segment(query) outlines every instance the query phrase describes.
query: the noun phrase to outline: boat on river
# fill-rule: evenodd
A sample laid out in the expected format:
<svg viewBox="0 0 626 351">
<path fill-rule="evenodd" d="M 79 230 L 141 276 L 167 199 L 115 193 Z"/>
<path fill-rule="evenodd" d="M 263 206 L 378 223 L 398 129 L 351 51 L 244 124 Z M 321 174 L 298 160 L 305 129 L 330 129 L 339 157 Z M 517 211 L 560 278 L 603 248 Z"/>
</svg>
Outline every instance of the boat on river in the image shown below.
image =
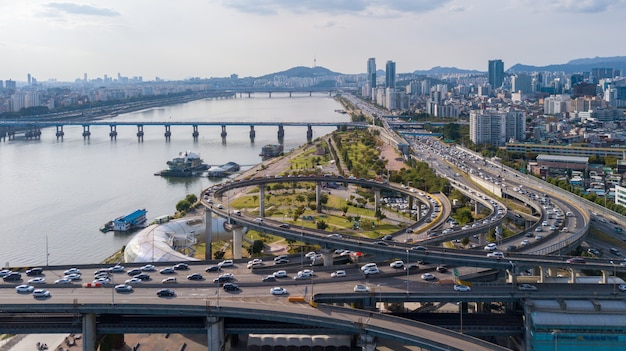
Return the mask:
<svg viewBox="0 0 626 351">
<path fill-rule="evenodd" d="M 133 212 L 124 216 L 121 216 L 104 224 L 99 230 L 103 232 L 113 231 L 126 232 L 145 227 L 147 222 L 146 216 L 147 210 L 143 209 L 138 209 Z"/>
<path fill-rule="evenodd" d="M 209 165 L 203 162 L 203 161 L 198 154 L 191 151 L 186 151 L 184 152 L 180 152 L 178 156 L 167 162 L 168 167 L 169 168 L 155 174 L 166 177 L 186 177 L 199 176 L 209 169 Z"/>
</svg>

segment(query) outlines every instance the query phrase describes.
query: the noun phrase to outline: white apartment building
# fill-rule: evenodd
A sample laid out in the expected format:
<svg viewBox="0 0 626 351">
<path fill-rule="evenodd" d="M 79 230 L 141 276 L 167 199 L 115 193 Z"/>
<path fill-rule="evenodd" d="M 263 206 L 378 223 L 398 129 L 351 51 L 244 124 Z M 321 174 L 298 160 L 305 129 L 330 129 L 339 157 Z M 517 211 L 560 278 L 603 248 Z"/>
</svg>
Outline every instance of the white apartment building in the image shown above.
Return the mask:
<svg viewBox="0 0 626 351">
<path fill-rule="evenodd" d="M 474 110 L 470 112 L 470 139 L 476 144 L 491 144 L 497 146 L 501 146 L 510 140 L 522 141 L 525 139 L 526 121 L 526 113 L 522 111 L 512 110 L 508 111 L 492 110 Z"/>
</svg>

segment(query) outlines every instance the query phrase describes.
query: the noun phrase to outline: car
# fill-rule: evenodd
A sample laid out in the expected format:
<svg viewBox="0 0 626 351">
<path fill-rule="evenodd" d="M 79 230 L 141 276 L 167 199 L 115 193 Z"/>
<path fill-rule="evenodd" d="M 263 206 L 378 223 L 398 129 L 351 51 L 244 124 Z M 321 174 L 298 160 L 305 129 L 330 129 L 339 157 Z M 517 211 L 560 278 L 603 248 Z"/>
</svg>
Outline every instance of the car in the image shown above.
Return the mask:
<svg viewBox="0 0 626 351">
<path fill-rule="evenodd" d="M 436 278 L 436 276 L 431 273 L 425 273 L 421 275 L 421 279 L 428 281 L 435 280 Z"/>
<path fill-rule="evenodd" d="M 618 287 L 618 289 L 622 292 L 626 292 L 626 284 L 619 284 Z"/>
<path fill-rule="evenodd" d="M 377 264 L 373 262 L 365 264 L 361 267 L 361 271 L 364 271 L 371 268 L 376 267 L 377 269 Z"/>
<path fill-rule="evenodd" d="M 108 270 L 113 273 L 120 273 L 125 271 L 125 270 L 124 266 L 118 265 L 117 265 L 110 267 Z"/>
<path fill-rule="evenodd" d="M 443 265 L 440 265 L 436 267 L 436 271 L 440 273 L 445 273 L 449 270 L 448 269 L 447 265 L 441 264 Z"/>
<path fill-rule="evenodd" d="M 273 276 L 277 278 L 282 278 L 287 277 L 287 274 L 285 270 L 280 270 L 273 273 Z"/>
<path fill-rule="evenodd" d="M 173 267 L 165 267 L 159 271 L 161 275 L 162 274 L 172 274 L 176 273 Z"/>
<path fill-rule="evenodd" d="M 270 289 L 271 296 L 272 295 L 284 295 L 288 294 L 287 290 L 285 288 L 279 287 L 274 287 Z"/>
<path fill-rule="evenodd" d="M 177 282 L 177 278 L 175 277 L 168 277 L 164 279 L 163 278 L 162 283 L 166 284 L 175 283 Z"/>
<path fill-rule="evenodd" d="M 11 272 L 13 271 L 6 269 L 2 269 L 4 270 L 0 270 L 0 277 L 4 278 L 6 276 L 14 272 Z"/>
<path fill-rule="evenodd" d="M 148 264 L 141 267 L 140 268 L 141 271 L 146 272 L 151 272 L 156 270 L 156 267 L 154 265 Z"/>
<path fill-rule="evenodd" d="M 283 258 L 275 259 L 274 260 L 274 264 L 284 264 L 289 263 L 289 259 L 285 257 L 281 257 Z"/>
<path fill-rule="evenodd" d="M 140 268 L 136 268 L 129 270 L 127 273 L 127 275 L 132 276 L 134 276 L 143 272 L 142 271 Z"/>
<path fill-rule="evenodd" d="M 239 291 L 240 289 L 238 285 L 233 283 L 229 283 L 231 282 L 227 283 L 226 283 L 222 286 L 223 290 L 228 291 Z"/>
<path fill-rule="evenodd" d="M 533 291 L 537 290 L 537 287 L 533 285 L 529 284 L 520 284 L 518 287 L 519 290 L 524 291 Z"/>
<path fill-rule="evenodd" d="M 149 274 L 145 273 L 140 273 L 136 275 L 135 274 L 134 278 L 137 278 L 143 281 L 151 279 Z"/>
<path fill-rule="evenodd" d="M 189 266 L 185 263 L 179 263 L 173 266 L 174 271 L 175 270 L 189 270 Z"/>
<path fill-rule="evenodd" d="M 468 286 L 467 285 L 455 284 L 454 286 L 454 290 L 458 292 L 467 292 L 471 291 L 471 288 Z"/>
<path fill-rule="evenodd" d="M 59 279 L 55 280 L 54 284 L 72 284 L 72 281 L 70 279 L 64 278 Z"/>
<path fill-rule="evenodd" d="M 372 267 L 362 271 L 364 275 L 369 275 L 376 274 L 380 273 L 380 269 L 379 271 L 378 267 Z"/>
<path fill-rule="evenodd" d="M 310 258 L 316 256 L 318 253 L 314 251 L 312 251 L 307 253 L 306 252 L 305 257 Z"/>
<path fill-rule="evenodd" d="M 33 292 L 33 297 L 36 298 L 49 298 L 51 295 L 49 291 L 44 289 L 35 289 Z"/>
<path fill-rule="evenodd" d="M 175 292 L 173 290 L 169 289 L 161 289 L 156 292 L 158 297 L 172 297 L 176 296 Z"/>
<path fill-rule="evenodd" d="M 530 241 L 528 240 L 523 240 L 520 242 L 520 246 L 526 246 L 530 244 Z"/>
<path fill-rule="evenodd" d="M 566 262 L 570 264 L 584 264 L 587 262 L 581 257 L 573 257 L 566 260 Z"/>
<path fill-rule="evenodd" d="M 42 268 L 36 267 L 37 268 L 32 268 L 25 271 L 27 272 L 25 272 L 27 276 L 38 276 L 42 274 L 43 270 Z"/>
<path fill-rule="evenodd" d="M 3 279 L 6 282 L 15 281 L 19 281 L 23 278 L 22 277 L 21 273 L 17 272 L 10 272 L 9 274 L 4 276 Z"/>
<path fill-rule="evenodd" d="M 64 275 L 74 274 L 77 273 L 75 274 L 80 274 L 80 269 L 74 267 L 64 271 Z"/>
<path fill-rule="evenodd" d="M 345 270 L 337 270 L 339 271 L 332 272 L 331 275 L 332 278 L 345 277 L 347 275 Z"/>
<path fill-rule="evenodd" d="M 221 271 L 221 267 L 218 265 L 213 265 L 208 267 L 204 270 L 207 272 L 217 272 Z"/>
<path fill-rule="evenodd" d="M 104 278 L 109 278 L 111 277 L 111 273 L 107 272 L 103 272 L 105 273 L 99 273 L 94 276 L 95 279 Z"/>
<path fill-rule="evenodd" d="M 222 268 L 225 267 L 232 267 L 234 264 L 233 260 L 223 260 L 217 265 Z"/>
<path fill-rule="evenodd" d="M 132 284 L 138 284 L 144 281 L 140 280 L 142 279 L 136 278 L 132 278 L 127 280 L 126 279 L 125 284 L 129 285 Z"/>
<path fill-rule="evenodd" d="M 386 246 L 390 245 L 387 242 L 383 241 L 376 241 L 371 244 L 377 245 Z"/>
<path fill-rule="evenodd" d="M 72 281 L 77 280 L 81 280 L 81 274 L 73 273 L 74 274 L 69 274 L 64 276 L 65 279 L 68 279 Z"/>
<path fill-rule="evenodd" d="M 45 278 L 41 277 L 35 277 L 37 278 L 33 278 L 29 280 L 28 279 L 28 284 L 45 284 Z"/>
<path fill-rule="evenodd" d="M 35 290 L 33 286 L 29 285 L 19 285 L 15 287 L 17 293 L 30 293 L 34 291 Z"/>
<path fill-rule="evenodd" d="M 540 227 L 536 227 L 535 230 L 535 232 L 541 232 L 544 230 Z"/>
<path fill-rule="evenodd" d="M 249 269 L 255 266 L 258 266 L 263 264 L 262 259 L 257 258 L 250 261 L 248 261 L 247 266 Z"/>
<path fill-rule="evenodd" d="M 288 228 L 286 229 L 290 228 L 290 225 L 285 223 L 283 223 L 278 226 L 281 228 Z"/>
<path fill-rule="evenodd" d="M 254 219 L 253 222 L 262 224 L 264 222 L 263 218 L 258 217 Z"/>
<path fill-rule="evenodd" d="M 341 239 L 342 237 L 342 235 L 337 233 L 331 233 L 333 234 L 328 234 L 327 237 L 330 238 L 334 238 Z"/>
<path fill-rule="evenodd" d="M 385 235 L 380 239 L 385 241 L 389 241 L 393 240 L 393 236 L 392 236 L 388 234 L 386 235 Z"/>
<path fill-rule="evenodd" d="M 504 258 L 504 256 L 503 252 L 495 251 L 496 252 L 491 252 L 487 254 L 487 257 L 490 257 L 498 259 Z"/>
<path fill-rule="evenodd" d="M 99 278 L 92 281 L 92 284 L 96 285 L 99 284 L 109 284 L 111 282 L 110 279 L 106 278 Z"/>
<path fill-rule="evenodd" d="M 498 248 L 497 247 L 496 243 L 490 243 L 485 246 L 484 245 L 484 250 L 489 251 L 494 251 Z"/>
<path fill-rule="evenodd" d="M 422 246 L 414 246 L 409 249 L 413 250 L 422 251 L 426 251 L 427 253 L 428 249 L 426 247 Z"/>
<path fill-rule="evenodd" d="M 118 284 L 120 285 L 116 285 L 114 288 L 117 293 L 128 293 L 133 292 L 133 287 L 129 285 L 123 284 Z"/>
<path fill-rule="evenodd" d="M 199 273 L 194 273 L 187 276 L 188 281 L 189 280 L 202 280 L 205 278 Z"/>
<path fill-rule="evenodd" d="M 356 292 L 369 292 L 370 290 L 370 288 L 368 286 L 360 284 L 358 284 L 354 286 L 353 291 Z"/>
<path fill-rule="evenodd" d="M 396 261 L 395 261 L 389 264 L 390 267 L 393 268 L 399 269 L 404 267 L 404 262 L 400 260 Z"/>
</svg>

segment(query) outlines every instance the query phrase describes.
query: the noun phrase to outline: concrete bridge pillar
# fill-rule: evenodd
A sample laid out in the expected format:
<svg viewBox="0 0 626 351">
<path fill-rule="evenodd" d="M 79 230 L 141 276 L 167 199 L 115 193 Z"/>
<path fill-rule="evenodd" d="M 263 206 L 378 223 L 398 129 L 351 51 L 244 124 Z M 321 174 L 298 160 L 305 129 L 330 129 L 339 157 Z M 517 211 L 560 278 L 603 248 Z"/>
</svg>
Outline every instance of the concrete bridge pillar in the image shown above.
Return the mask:
<svg viewBox="0 0 626 351">
<path fill-rule="evenodd" d="M 223 125 L 221 127 L 221 134 L 220 134 L 222 138 L 225 138 L 227 136 L 226 127 L 227 126 Z"/>
<path fill-rule="evenodd" d="M 259 202 L 260 200 L 259 211 L 259 216 L 261 217 L 265 217 L 265 185 L 263 184 L 262 183 L 259 187 L 260 191 Z"/>
<path fill-rule="evenodd" d="M 289 95 L 290 99 L 292 97 L 292 93 L 290 90 Z"/>
<path fill-rule="evenodd" d="M 475 214 L 478 214 L 480 211 L 480 202 L 476 201 L 475 202 L 474 210 Z"/>
<path fill-rule="evenodd" d="M 165 125 L 165 131 L 164 136 L 166 141 L 170 141 L 171 134 L 171 126 L 169 125 Z"/>
<path fill-rule="evenodd" d="M 380 207 L 380 199 L 381 193 L 380 189 L 376 188 L 375 190 L 374 197 L 374 201 L 375 211 L 377 211 Z"/>
<path fill-rule="evenodd" d="M 256 134 L 255 132 L 254 125 L 251 125 L 250 128 L 249 136 L 251 141 L 253 142 L 255 138 Z"/>
<path fill-rule="evenodd" d="M 329 249 L 322 249 L 320 250 L 323 260 L 323 266 L 326 267 L 332 267 L 333 265 L 333 250 Z"/>
<path fill-rule="evenodd" d="M 538 270 L 539 276 L 539 283 L 544 283 L 545 281 L 546 273 L 545 275 L 545 270 L 543 266 L 539 266 L 539 272 Z"/>
<path fill-rule="evenodd" d="M 138 142 L 143 142 L 144 140 L 144 136 L 143 125 L 137 125 L 138 130 L 136 134 L 138 139 Z"/>
<path fill-rule="evenodd" d="M 222 351 L 224 348 L 225 337 L 224 334 L 224 322 L 222 318 L 212 316 L 208 316 L 206 320 L 207 331 L 208 343 L 208 351 Z"/>
<path fill-rule="evenodd" d="M 574 268 L 569 268 L 570 274 L 570 279 L 569 277 L 568 283 L 575 284 L 576 282 L 576 278 L 577 270 L 573 269 Z"/>
<path fill-rule="evenodd" d="M 359 345 L 363 351 L 375 351 L 376 349 L 377 344 L 376 342 L 376 338 L 372 336 L 364 334 L 360 334 L 362 335 L 359 335 Z"/>
<path fill-rule="evenodd" d="M 267 93 L 270 95 L 268 95 L 270 99 L 272 96 L 272 92 L 271 91 Z"/>
<path fill-rule="evenodd" d="M 233 258 L 236 259 L 241 259 L 242 257 L 242 253 L 243 231 L 243 227 L 239 225 L 233 224 L 229 224 L 231 231 L 232 229 L 233 237 Z"/>
<path fill-rule="evenodd" d="M 316 212 L 318 213 L 322 213 L 321 198 L 321 188 L 322 190 L 321 182 L 316 182 Z"/>
<path fill-rule="evenodd" d="M 250 97 L 251 99 L 251 92 L 248 92 L 247 94 L 249 99 Z"/>
<path fill-rule="evenodd" d="M 211 260 L 212 258 L 212 246 L 213 224 L 213 220 L 212 213 L 213 212 L 206 208 L 205 213 L 205 239 L 206 245 L 205 260 Z"/>
<path fill-rule="evenodd" d="M 284 139 L 284 128 L 282 124 L 279 124 L 278 126 L 278 130 L 277 134 L 278 138 L 279 141 Z"/>
<path fill-rule="evenodd" d="M 116 125 L 110 125 L 110 131 L 109 135 L 111 140 L 116 140 L 118 134 L 116 130 Z M 58 132 L 57 133 L 58 135 Z"/>
<path fill-rule="evenodd" d="M 61 138 L 62 139 L 64 135 L 63 126 L 64 125 L 57 125 L 56 128 L 56 134 L 57 139 Z M 4 134 L 3 137 L 4 139 Z"/>
<path fill-rule="evenodd" d="M 306 135 L 307 141 L 309 144 L 312 140 L 313 134 L 312 127 L 311 125 L 307 125 L 307 133 Z"/>
<path fill-rule="evenodd" d="M 549 269 L 548 267 L 548 276 L 553 277 L 557 277 L 558 275 L 558 268 L 554 267 L 550 267 Z M 542 270 L 546 270 L 544 269 L 542 268 Z"/>
<path fill-rule="evenodd" d="M 194 141 L 197 141 L 199 136 L 198 125 L 192 125 L 193 130 L 192 132 L 192 136 Z"/>
<path fill-rule="evenodd" d="M 83 131 L 82 135 L 84 138 L 85 139 L 89 139 L 91 134 L 90 131 L 90 126 L 88 125 L 83 125 Z"/>
<path fill-rule="evenodd" d="M 93 313 L 89 313 L 84 315 L 83 314 L 82 323 L 83 349 L 83 351 L 96 351 L 96 315 Z"/>
<path fill-rule="evenodd" d="M 607 284 L 608 280 L 608 276 L 612 274 L 611 273 L 606 271 L 607 270 L 601 270 L 602 275 L 601 284 Z"/>
</svg>

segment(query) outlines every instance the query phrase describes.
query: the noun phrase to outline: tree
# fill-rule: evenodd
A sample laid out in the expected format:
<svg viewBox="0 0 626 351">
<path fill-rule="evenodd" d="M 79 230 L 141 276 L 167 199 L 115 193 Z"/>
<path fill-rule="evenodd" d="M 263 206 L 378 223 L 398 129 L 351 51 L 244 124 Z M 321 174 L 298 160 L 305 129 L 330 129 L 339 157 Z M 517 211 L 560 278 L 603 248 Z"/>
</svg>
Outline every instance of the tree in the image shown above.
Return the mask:
<svg viewBox="0 0 626 351">
<path fill-rule="evenodd" d="M 191 207 L 191 203 L 186 199 L 182 200 L 180 200 L 176 205 L 176 210 L 179 212 L 186 212 Z"/>
<path fill-rule="evenodd" d="M 347 216 L 346 215 L 349 209 L 349 206 L 347 205 L 343 205 L 341 209 L 343 213 L 343 216 Z"/>
<path fill-rule="evenodd" d="M 316 228 L 320 230 L 325 230 L 328 226 L 328 224 L 323 220 L 318 220 L 316 224 Z"/>
<path fill-rule="evenodd" d="M 255 240 L 252 245 L 250 249 L 249 248 L 249 253 L 252 255 L 259 254 L 263 251 L 264 245 L 263 241 L 261 240 Z"/>
<path fill-rule="evenodd" d="M 469 238 L 467 237 L 465 237 L 461 239 L 461 244 L 465 246 L 467 246 L 470 242 Z"/>
</svg>

